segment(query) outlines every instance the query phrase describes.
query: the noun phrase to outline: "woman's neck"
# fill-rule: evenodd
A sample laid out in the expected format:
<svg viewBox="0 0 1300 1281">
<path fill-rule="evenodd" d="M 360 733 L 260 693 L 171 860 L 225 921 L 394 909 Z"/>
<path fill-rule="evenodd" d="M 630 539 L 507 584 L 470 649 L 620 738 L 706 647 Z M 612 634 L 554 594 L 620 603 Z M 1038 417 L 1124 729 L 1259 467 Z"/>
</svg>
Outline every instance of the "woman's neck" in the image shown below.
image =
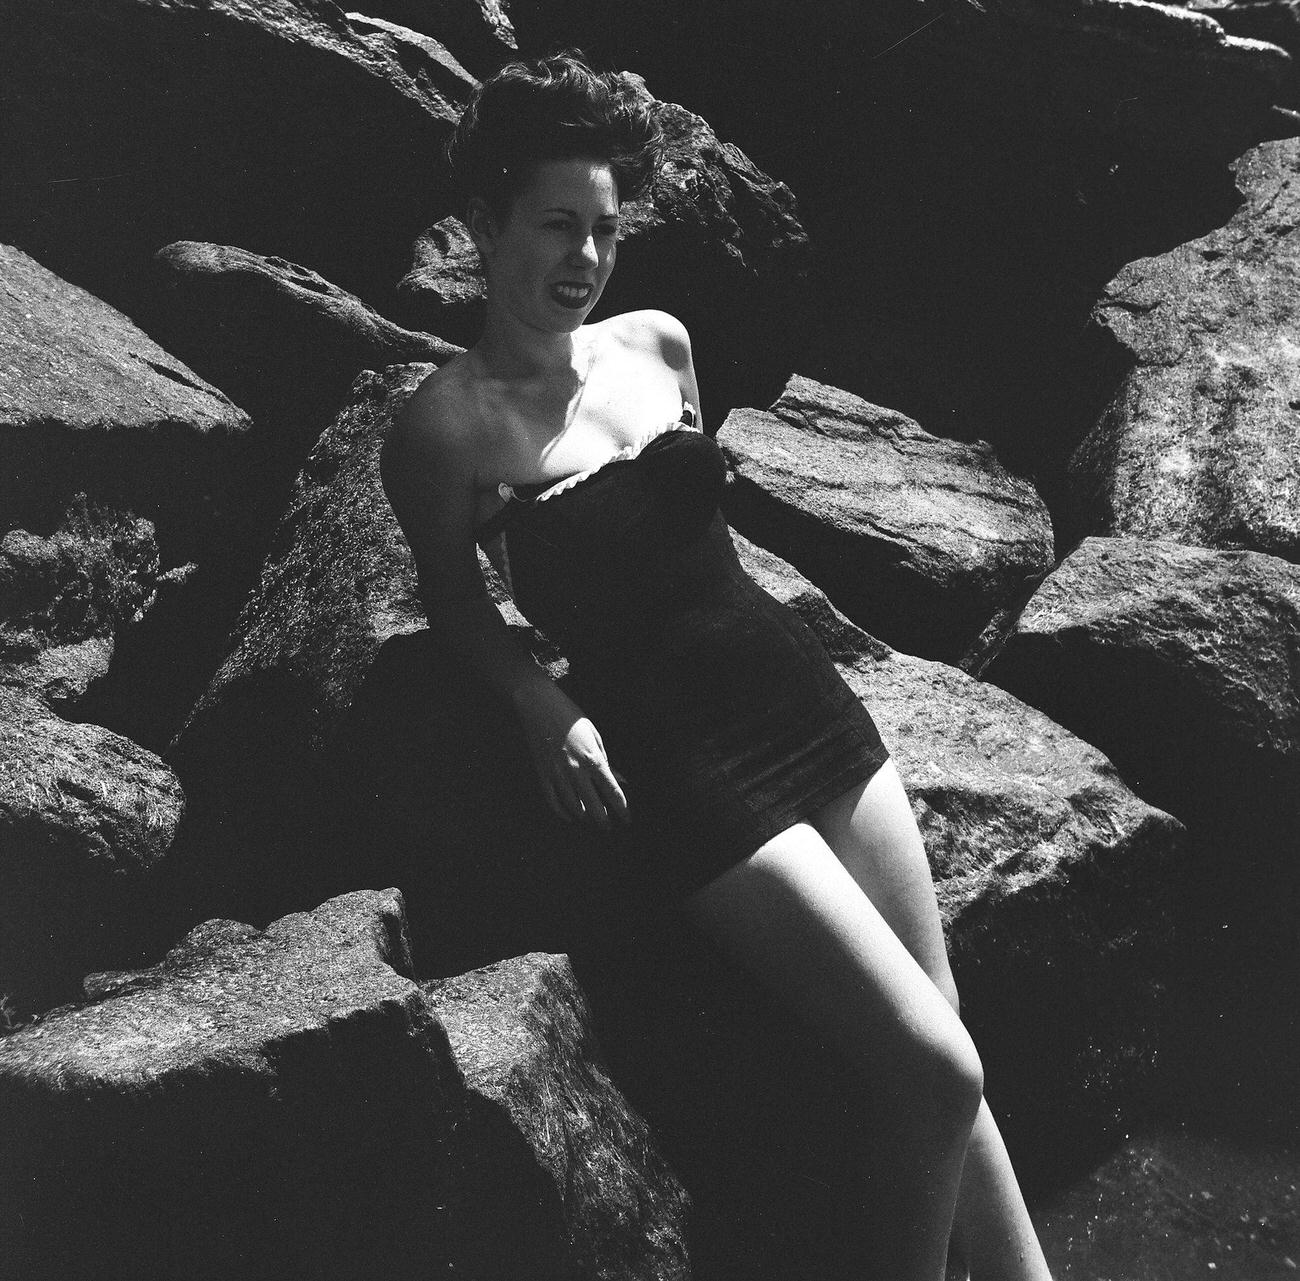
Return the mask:
<svg viewBox="0 0 1300 1281">
<path fill-rule="evenodd" d="M 574 371 L 579 362 L 579 343 L 576 339 L 576 331 L 555 333 L 533 329 L 511 321 L 494 317 L 490 311 L 482 334 L 474 349 L 485 367 L 500 377 L 512 379 L 554 376 Z"/>
</svg>

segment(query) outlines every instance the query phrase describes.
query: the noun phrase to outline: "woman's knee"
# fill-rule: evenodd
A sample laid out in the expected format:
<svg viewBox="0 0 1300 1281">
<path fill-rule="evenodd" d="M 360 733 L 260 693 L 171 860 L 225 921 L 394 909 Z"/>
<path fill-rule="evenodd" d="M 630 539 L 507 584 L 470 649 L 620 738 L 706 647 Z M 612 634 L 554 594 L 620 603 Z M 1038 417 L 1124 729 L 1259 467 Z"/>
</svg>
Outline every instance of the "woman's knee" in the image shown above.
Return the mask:
<svg viewBox="0 0 1300 1281">
<path fill-rule="evenodd" d="M 912 1047 L 912 1061 L 904 1074 L 904 1087 L 923 1091 L 937 1123 L 946 1132 L 963 1141 L 974 1122 L 983 1096 L 984 1080 L 983 1066 L 974 1043 L 961 1021 L 948 1010 L 945 1016 L 919 1031 Z"/>
</svg>

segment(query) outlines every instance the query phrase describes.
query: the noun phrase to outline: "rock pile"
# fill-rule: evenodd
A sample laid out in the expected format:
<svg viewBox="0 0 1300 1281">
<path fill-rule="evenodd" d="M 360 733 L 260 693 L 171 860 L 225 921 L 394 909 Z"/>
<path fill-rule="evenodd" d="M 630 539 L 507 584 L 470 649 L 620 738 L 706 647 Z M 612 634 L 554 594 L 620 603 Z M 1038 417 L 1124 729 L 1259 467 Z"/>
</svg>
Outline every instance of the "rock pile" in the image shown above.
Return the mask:
<svg viewBox="0 0 1300 1281">
<path fill-rule="evenodd" d="M 473 340 L 482 287 L 439 151 L 475 82 L 513 54 L 567 42 L 641 74 L 669 142 L 665 170 L 636 209 L 607 306 L 680 313 L 692 330 L 707 415 L 731 461 L 727 509 L 747 571 L 809 622 L 884 731 L 925 837 L 967 1017 L 1025 1174 L 1048 1180 L 1142 1105 L 1170 994 L 1193 989 L 1190 955 L 1230 960 L 1218 939 L 1251 931 L 1256 961 L 1274 963 L 1300 887 L 1300 637 L 1295 90 L 1286 7 L 1215 0 L 1191 8 L 1113 0 L 767 7 L 746 31 L 720 6 L 625 3 L 616 24 L 584 3 L 378 0 L 363 14 L 320 0 L 79 0 L 54 8 L 0 2 L 0 512 L 0 1032 L 0 1256 L 25 1276 L 352 1276 L 411 1271 L 493 1278 L 837 1275 L 825 1228 L 845 1192 L 821 1176 L 856 1159 L 850 1084 L 746 983 L 667 922 L 629 922 L 606 848 L 549 820 L 509 713 L 465 680 L 431 637 L 407 546 L 384 499 L 376 460 L 395 413 L 427 372 Z M 562 681 L 565 665 L 484 566 L 514 631 Z"/>
</svg>

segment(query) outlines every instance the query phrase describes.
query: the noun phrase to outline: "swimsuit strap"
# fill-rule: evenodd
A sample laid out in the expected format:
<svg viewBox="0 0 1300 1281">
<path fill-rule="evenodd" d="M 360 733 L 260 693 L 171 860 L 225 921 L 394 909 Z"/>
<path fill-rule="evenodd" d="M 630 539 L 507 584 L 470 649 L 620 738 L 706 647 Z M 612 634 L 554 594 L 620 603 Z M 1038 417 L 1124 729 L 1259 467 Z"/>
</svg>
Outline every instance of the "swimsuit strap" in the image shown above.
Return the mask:
<svg viewBox="0 0 1300 1281">
<path fill-rule="evenodd" d="M 536 500 L 537 496 L 557 486 L 571 483 L 601 469 L 609 463 L 627 457 L 635 457 L 647 440 L 630 454 L 623 451 L 596 467 L 556 482 L 513 486 L 505 482 L 497 484 L 498 493 L 504 501 L 503 506 L 481 524 L 476 531 L 476 541 L 484 546 L 500 535 L 519 509 Z M 697 419 L 694 407 L 688 402 L 683 402 L 682 410 L 676 422 L 654 433 L 650 438 L 678 428 L 693 430 Z"/>
</svg>

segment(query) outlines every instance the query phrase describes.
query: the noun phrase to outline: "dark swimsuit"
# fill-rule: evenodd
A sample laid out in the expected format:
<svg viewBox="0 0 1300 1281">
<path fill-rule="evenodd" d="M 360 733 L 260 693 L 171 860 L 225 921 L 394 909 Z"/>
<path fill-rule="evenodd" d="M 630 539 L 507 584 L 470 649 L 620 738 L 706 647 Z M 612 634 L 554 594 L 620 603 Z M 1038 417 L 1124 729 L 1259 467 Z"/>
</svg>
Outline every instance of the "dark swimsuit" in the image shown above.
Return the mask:
<svg viewBox="0 0 1300 1281">
<path fill-rule="evenodd" d="M 889 755 L 872 720 L 805 623 L 760 588 L 741 567 L 720 507 L 727 470 L 714 440 L 693 429 L 694 413 L 688 404 L 679 418 L 598 467 L 551 485 L 500 487 L 507 504 L 477 532 L 481 544 L 503 532 L 511 589 L 521 612 L 558 644 L 568 659 L 576 700 L 600 732 L 611 763 L 626 779 L 632 827 L 656 834 L 644 852 L 662 892 L 677 898 L 702 885 L 788 827 L 876 772 Z"/>
</svg>

